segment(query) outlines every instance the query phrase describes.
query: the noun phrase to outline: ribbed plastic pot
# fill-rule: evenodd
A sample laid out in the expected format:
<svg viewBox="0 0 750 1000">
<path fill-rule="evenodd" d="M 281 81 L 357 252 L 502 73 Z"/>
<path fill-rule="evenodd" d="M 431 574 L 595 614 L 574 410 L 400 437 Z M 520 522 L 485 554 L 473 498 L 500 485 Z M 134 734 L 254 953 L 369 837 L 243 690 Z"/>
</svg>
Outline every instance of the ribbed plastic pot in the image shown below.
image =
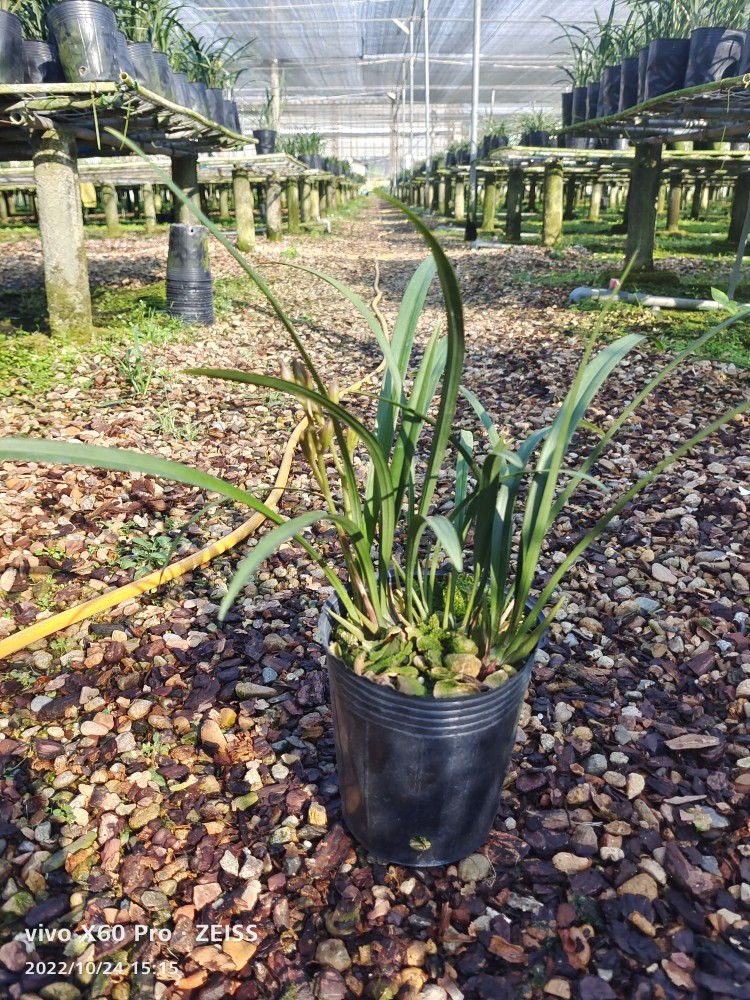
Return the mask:
<svg viewBox="0 0 750 1000">
<path fill-rule="evenodd" d="M 617 110 L 622 111 L 628 109 L 638 103 L 638 87 L 639 57 L 626 57 L 621 64 L 620 87 Z"/>
<path fill-rule="evenodd" d="M 206 94 L 206 104 L 209 118 L 213 121 L 220 125 L 224 125 L 224 102 L 222 90 L 219 88 L 208 88 Z"/>
<path fill-rule="evenodd" d="M 688 63 L 684 83 L 686 88 L 717 81 L 737 75 L 745 39 L 745 33 L 735 29 L 727 29 L 719 27 L 696 28 L 691 34 Z"/>
<path fill-rule="evenodd" d="M 0 84 L 22 83 L 24 79 L 22 24 L 20 20 L 15 14 L 8 11 L 0 10 Z"/>
<path fill-rule="evenodd" d="M 598 82 L 594 82 L 587 85 L 587 91 L 586 118 L 589 120 L 593 119 L 597 117 L 597 108 L 599 97 L 600 86 Z"/>
<path fill-rule="evenodd" d="M 268 129 L 257 129 L 253 131 L 253 135 L 258 141 L 256 149 L 257 155 L 265 155 L 275 153 L 276 131 Z"/>
<path fill-rule="evenodd" d="M 136 78 L 136 71 L 130 53 L 126 36 L 122 31 L 117 30 L 117 47 L 120 72 L 125 72 L 132 78 Z"/>
<path fill-rule="evenodd" d="M 599 117 L 606 117 L 617 113 L 619 105 L 621 78 L 621 65 L 608 67 L 603 71 L 600 86 L 600 113 Z"/>
<path fill-rule="evenodd" d="M 588 90 L 587 86 L 580 86 L 573 89 L 573 103 L 572 124 L 574 124 L 585 121 L 587 117 L 587 108 Z"/>
<path fill-rule="evenodd" d="M 191 108 L 192 95 L 186 73 L 173 73 L 175 100 L 177 104 L 184 108 Z"/>
<path fill-rule="evenodd" d="M 137 82 L 149 90 L 163 96 L 160 72 L 151 45 L 147 42 L 130 42 L 127 47 L 134 69 L 134 76 Z"/>
<path fill-rule="evenodd" d="M 122 60 L 119 48 L 118 33 L 114 11 L 99 0 L 63 0 L 49 7 L 45 16 L 52 39 L 57 46 L 65 78 L 68 82 L 115 81 L 119 78 Z"/>
<path fill-rule="evenodd" d="M 203 226 L 181 223 L 171 224 L 167 265 L 167 305 L 170 313 L 191 322 L 213 324 L 213 293 L 207 229 Z"/>
<path fill-rule="evenodd" d="M 171 101 L 176 102 L 177 97 L 176 88 L 174 80 L 174 73 L 169 62 L 168 56 L 164 53 L 159 51 L 153 51 L 153 58 L 156 65 L 159 81 L 159 88 L 158 93 L 162 96 Z"/>
<path fill-rule="evenodd" d="M 648 100 L 683 88 L 690 47 L 690 40 L 681 38 L 664 38 L 651 41 L 648 52 L 648 61 L 645 80 L 644 100 Z"/>
<path fill-rule="evenodd" d="M 472 853 L 484 844 L 492 827 L 515 740 L 517 724 L 528 687 L 534 656 L 502 687 L 470 696 L 439 699 L 410 696 L 359 677 L 329 650 L 332 631 L 331 611 L 337 610 L 335 594 L 325 603 L 319 623 L 329 674 L 338 778 L 344 821 L 355 838 L 375 857 L 392 863 L 422 867 L 449 864 Z"/>
<path fill-rule="evenodd" d="M 22 48 L 23 64 L 23 78 L 26 83 L 54 83 L 63 81 L 63 73 L 56 47 L 50 43 L 37 40 L 24 40 Z"/>
<path fill-rule="evenodd" d="M 573 92 L 563 92 L 561 96 L 562 110 L 562 127 L 564 128 L 570 126 L 573 121 Z"/>
<path fill-rule="evenodd" d="M 638 64 L 638 90 L 637 103 L 641 103 L 645 100 L 646 80 L 646 75 L 648 66 L 649 46 L 647 45 L 639 49 Z"/>
</svg>

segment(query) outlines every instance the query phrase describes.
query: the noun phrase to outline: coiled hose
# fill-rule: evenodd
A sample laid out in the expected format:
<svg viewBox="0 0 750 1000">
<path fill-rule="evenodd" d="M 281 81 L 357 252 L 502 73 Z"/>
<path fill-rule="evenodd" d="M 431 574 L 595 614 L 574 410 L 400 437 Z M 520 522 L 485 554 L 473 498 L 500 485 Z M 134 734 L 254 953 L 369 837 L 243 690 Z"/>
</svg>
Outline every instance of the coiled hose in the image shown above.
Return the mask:
<svg viewBox="0 0 750 1000">
<path fill-rule="evenodd" d="M 253 534 L 267 520 L 262 513 L 255 512 L 251 517 L 231 532 L 194 553 L 180 559 L 166 567 L 156 570 L 137 580 L 107 592 L 50 617 L 37 622 L 0 641 L 0 661 L 5 658 L 52 634 L 180 577 L 228 551 Z M 266 505 L 276 512 L 288 482 L 295 450 L 309 422 L 305 416 L 295 427 L 286 443 L 273 488 L 265 501 Z M 378 259 L 375 263 L 374 296 L 370 306 L 387 335 L 387 323 L 379 308 L 382 292 L 379 285 L 380 273 Z M 341 390 L 342 396 L 358 391 L 366 382 L 382 373 L 386 367 L 384 359 L 377 368 L 355 383 Z"/>
</svg>

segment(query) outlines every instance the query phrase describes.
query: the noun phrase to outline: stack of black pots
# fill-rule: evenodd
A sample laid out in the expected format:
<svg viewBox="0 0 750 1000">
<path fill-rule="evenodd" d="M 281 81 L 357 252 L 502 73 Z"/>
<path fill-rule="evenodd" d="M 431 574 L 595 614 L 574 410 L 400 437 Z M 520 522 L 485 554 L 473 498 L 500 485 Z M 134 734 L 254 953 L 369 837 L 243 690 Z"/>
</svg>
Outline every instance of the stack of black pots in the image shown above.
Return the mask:
<svg viewBox="0 0 750 1000">
<path fill-rule="evenodd" d="M 207 228 L 199 225 L 176 223 L 171 225 L 170 232 L 166 285 L 167 306 L 171 314 L 191 323 L 210 325 L 214 323 L 213 292 Z"/>
</svg>

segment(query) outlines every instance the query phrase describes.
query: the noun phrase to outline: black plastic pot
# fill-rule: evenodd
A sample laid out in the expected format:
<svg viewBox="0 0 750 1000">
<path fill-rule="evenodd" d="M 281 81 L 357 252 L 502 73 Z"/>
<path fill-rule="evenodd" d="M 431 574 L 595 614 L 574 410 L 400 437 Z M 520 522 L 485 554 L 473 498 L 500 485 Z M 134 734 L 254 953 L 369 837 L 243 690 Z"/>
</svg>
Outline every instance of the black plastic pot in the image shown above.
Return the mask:
<svg viewBox="0 0 750 1000">
<path fill-rule="evenodd" d="M 36 40 L 24 40 L 22 48 L 23 62 L 23 78 L 26 83 L 54 83 L 63 81 L 63 73 L 56 47 L 50 43 Z"/>
<path fill-rule="evenodd" d="M 628 57 L 623 60 L 621 64 L 620 87 L 617 110 L 622 111 L 628 109 L 638 103 L 638 81 L 639 61 L 639 57 Z"/>
<path fill-rule="evenodd" d="M 561 96 L 562 106 L 562 127 L 564 128 L 570 126 L 573 121 L 573 92 L 563 92 Z"/>
<path fill-rule="evenodd" d="M 276 131 L 268 129 L 258 129 L 253 131 L 253 136 L 259 141 L 255 151 L 259 155 L 271 154 L 275 152 L 276 135 Z"/>
<path fill-rule="evenodd" d="M 456 155 L 454 151 L 447 151 L 446 156 L 445 163 L 446 167 L 452 167 L 456 165 Z"/>
<path fill-rule="evenodd" d="M 468 165 L 470 162 L 470 152 L 468 148 L 462 148 L 457 151 L 456 156 L 456 161 L 458 165 Z"/>
<path fill-rule="evenodd" d="M 586 118 L 589 120 L 597 118 L 597 108 L 599 97 L 600 86 L 598 82 L 588 84 L 587 89 Z"/>
<path fill-rule="evenodd" d="M 173 73 L 173 82 L 175 98 L 175 102 L 184 108 L 192 108 L 193 95 L 186 74 L 182 73 Z"/>
<path fill-rule="evenodd" d="M 132 42 L 127 45 L 129 53 L 134 69 L 134 76 L 137 82 L 154 93 L 165 96 L 162 91 L 162 84 L 159 67 L 152 49 L 148 42 Z"/>
<path fill-rule="evenodd" d="M 624 138 L 616 138 L 614 139 L 608 140 L 609 148 L 614 151 L 622 151 L 627 150 L 630 146 L 629 140 Z"/>
<path fill-rule="evenodd" d="M 638 62 L 638 88 L 637 103 L 641 103 L 645 100 L 646 76 L 648 66 L 649 44 L 639 49 Z"/>
<path fill-rule="evenodd" d="M 324 606 L 319 625 L 330 681 L 338 778 L 344 820 L 351 833 L 373 856 L 392 863 L 424 867 L 451 863 L 482 847 L 492 827 L 516 735 L 517 724 L 529 682 L 534 655 L 503 687 L 471 696 L 439 699 L 410 696 L 359 677 L 330 651 L 331 612 L 337 609 L 335 594 Z"/>
<path fill-rule="evenodd" d="M 65 78 L 68 82 L 111 81 L 118 79 L 123 61 L 114 10 L 98 0 L 63 0 L 48 8 L 45 16 L 52 40 L 57 46 Z"/>
<path fill-rule="evenodd" d="M 158 93 L 170 101 L 177 102 L 176 86 L 174 79 L 174 73 L 169 62 L 169 58 L 165 53 L 158 51 L 153 51 L 153 58 L 158 73 L 159 87 Z"/>
<path fill-rule="evenodd" d="M 22 24 L 19 18 L 13 13 L 2 10 L 0 14 L 0 84 L 22 83 L 24 79 Z"/>
<path fill-rule="evenodd" d="M 224 125 L 224 102 L 222 88 L 208 88 L 206 94 L 206 102 L 208 117 L 213 121 L 220 125 Z"/>
<path fill-rule="evenodd" d="M 494 135 L 493 138 L 493 142 L 492 149 L 501 148 L 505 148 L 509 145 L 509 141 L 507 136 L 503 135 Z"/>
<path fill-rule="evenodd" d="M 572 124 L 574 124 L 585 121 L 587 116 L 587 102 L 588 90 L 587 86 L 580 86 L 573 89 Z"/>
<path fill-rule="evenodd" d="M 737 75 L 743 75 L 750 72 L 750 22 L 749 22 L 742 51 L 738 68 Z"/>
<path fill-rule="evenodd" d="M 209 253 L 208 232 L 205 227 L 191 224 L 176 223 L 171 225 L 166 277 L 167 305 L 171 314 L 190 322 L 212 324 L 214 320 L 213 307 L 213 292 Z"/>
<path fill-rule="evenodd" d="M 621 65 L 606 67 L 602 74 L 600 86 L 600 94 L 599 117 L 605 117 L 616 114 L 619 108 L 619 104 L 621 84 Z"/>
<path fill-rule="evenodd" d="M 550 133 L 544 130 L 531 130 L 527 135 L 527 145 L 534 147 L 548 147 L 550 144 Z"/>
<path fill-rule="evenodd" d="M 243 134 L 242 131 L 238 108 L 236 102 L 225 99 L 224 103 L 225 109 L 225 119 L 228 128 L 238 134 Z"/>
<path fill-rule="evenodd" d="M 697 28 L 691 33 L 688 63 L 684 83 L 686 88 L 716 81 L 737 75 L 746 35 L 743 31 L 716 27 Z"/>
<path fill-rule="evenodd" d="M 122 31 L 117 30 L 117 48 L 120 71 L 128 74 L 131 78 L 135 78 L 136 72 L 134 64 L 131 57 L 126 36 Z"/>
<path fill-rule="evenodd" d="M 650 41 L 644 91 L 644 101 L 683 88 L 690 49 L 690 40 L 681 38 L 663 38 Z"/>
<path fill-rule="evenodd" d="M 208 102 L 207 93 L 208 89 L 205 83 L 198 81 L 194 81 L 191 85 L 193 93 L 193 105 L 194 109 L 204 116 L 208 117 Z"/>
<path fill-rule="evenodd" d="M 492 143 L 493 136 L 489 135 L 485 135 L 482 141 L 481 154 L 483 157 L 487 157 L 493 148 Z"/>
</svg>

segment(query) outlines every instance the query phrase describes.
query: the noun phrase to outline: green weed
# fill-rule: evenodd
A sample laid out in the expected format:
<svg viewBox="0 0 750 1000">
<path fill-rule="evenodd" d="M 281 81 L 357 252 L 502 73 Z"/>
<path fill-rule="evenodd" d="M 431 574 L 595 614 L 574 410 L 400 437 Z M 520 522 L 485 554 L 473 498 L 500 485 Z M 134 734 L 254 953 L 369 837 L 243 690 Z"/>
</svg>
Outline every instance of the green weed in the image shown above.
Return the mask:
<svg viewBox="0 0 750 1000">
<path fill-rule="evenodd" d="M 162 410 L 158 411 L 156 423 L 150 425 L 150 429 L 158 430 L 161 435 L 167 438 L 190 441 L 196 440 L 200 435 L 200 427 L 193 423 L 192 417 L 188 415 L 182 419 L 178 419 L 179 410 L 175 404 L 169 403 Z"/>
</svg>

